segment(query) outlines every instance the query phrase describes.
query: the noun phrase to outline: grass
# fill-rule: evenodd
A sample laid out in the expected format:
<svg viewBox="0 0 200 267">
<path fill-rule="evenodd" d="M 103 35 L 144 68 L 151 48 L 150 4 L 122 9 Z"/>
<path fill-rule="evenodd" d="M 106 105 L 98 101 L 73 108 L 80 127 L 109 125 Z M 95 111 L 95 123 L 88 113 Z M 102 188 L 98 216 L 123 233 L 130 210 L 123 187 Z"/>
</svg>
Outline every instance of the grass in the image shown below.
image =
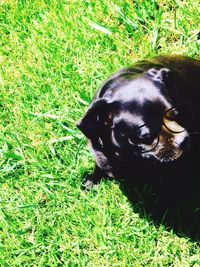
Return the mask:
<svg viewBox="0 0 200 267">
<path fill-rule="evenodd" d="M 141 59 L 161 53 L 180 53 L 198 58 L 200 45 L 199 40 L 199 4 L 198 0 L 178 1 L 132 1 L 128 0 L 84 1 L 2 0 L 0 6 L 0 133 L 0 266 L 156 266 L 200 266 L 199 256 L 200 252 L 198 243 L 182 232 L 177 232 L 163 224 L 155 225 L 151 219 L 151 215 L 147 213 L 141 216 L 120 189 L 119 184 L 112 181 L 102 181 L 99 187 L 88 192 L 81 191 L 81 182 L 85 172 L 91 171 L 94 163 L 93 159 L 86 145 L 86 140 L 76 128 L 75 124 L 87 108 L 95 91 L 101 83 L 111 72 Z"/>
</svg>

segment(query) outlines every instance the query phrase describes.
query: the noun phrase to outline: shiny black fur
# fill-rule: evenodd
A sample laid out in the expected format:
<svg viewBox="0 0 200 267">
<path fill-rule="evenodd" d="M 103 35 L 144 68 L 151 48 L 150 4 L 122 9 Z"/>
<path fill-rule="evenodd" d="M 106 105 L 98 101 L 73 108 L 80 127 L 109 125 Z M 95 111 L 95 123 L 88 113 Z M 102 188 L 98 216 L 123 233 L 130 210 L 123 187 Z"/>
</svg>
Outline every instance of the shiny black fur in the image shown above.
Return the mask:
<svg viewBox="0 0 200 267">
<path fill-rule="evenodd" d="M 77 126 L 87 137 L 97 163 L 94 172 L 87 176 L 83 182 L 84 188 L 89 188 L 92 184 L 97 184 L 102 177 L 110 176 L 121 180 L 120 185 L 122 190 L 134 204 L 134 209 L 141 215 L 150 213 L 151 219 L 158 223 L 163 222 L 175 230 L 191 237 L 196 240 L 200 240 L 200 214 L 199 210 L 200 204 L 199 190 L 200 186 L 200 81 L 200 61 L 188 57 L 176 56 L 161 56 L 155 58 L 138 62 L 130 68 L 125 68 L 119 71 L 106 80 L 97 92 L 88 110 Z M 163 102 L 164 98 L 171 106 L 176 108 L 176 112 L 170 119 L 175 120 L 180 127 L 180 132 L 183 126 L 183 133 L 168 133 L 176 137 L 182 136 L 179 146 L 183 153 L 177 156 L 173 151 L 173 146 L 165 146 L 157 155 L 153 152 L 158 148 L 152 145 L 152 151 L 142 150 L 160 133 L 165 113 Z M 141 86 L 141 78 L 145 80 L 145 90 L 134 90 Z M 152 98 L 152 93 L 149 89 L 153 84 L 157 89 L 156 93 Z M 125 139 L 127 133 L 131 136 L 133 143 L 128 144 Z M 146 127 L 138 127 L 140 120 L 141 116 Z M 132 81 L 136 81 L 132 87 L 128 87 Z M 174 150 L 178 149 L 174 145 Z"/>
<path fill-rule="evenodd" d="M 176 154 L 174 148 L 171 144 L 163 145 L 165 147 L 154 153 L 154 143 L 156 147 L 156 138 L 161 130 L 163 122 L 163 117 L 167 108 L 176 107 L 179 115 L 176 118 L 178 125 L 182 127 L 185 132 L 178 145 L 181 149 L 181 159 L 188 149 L 192 151 L 194 144 L 192 143 L 193 135 L 198 135 L 200 128 L 200 106 L 199 102 L 200 96 L 200 61 L 188 57 L 176 56 L 160 56 L 148 60 L 140 61 L 130 68 L 125 68 L 117 72 L 106 80 L 97 92 L 87 112 L 77 125 L 79 129 L 83 132 L 88 139 L 97 163 L 94 173 L 88 176 L 85 182 L 86 186 L 99 181 L 102 176 L 118 177 L 123 178 L 127 176 L 132 176 L 131 180 L 149 168 L 152 170 L 152 166 L 168 164 L 180 158 Z M 129 137 L 127 143 L 127 133 Z"/>
</svg>

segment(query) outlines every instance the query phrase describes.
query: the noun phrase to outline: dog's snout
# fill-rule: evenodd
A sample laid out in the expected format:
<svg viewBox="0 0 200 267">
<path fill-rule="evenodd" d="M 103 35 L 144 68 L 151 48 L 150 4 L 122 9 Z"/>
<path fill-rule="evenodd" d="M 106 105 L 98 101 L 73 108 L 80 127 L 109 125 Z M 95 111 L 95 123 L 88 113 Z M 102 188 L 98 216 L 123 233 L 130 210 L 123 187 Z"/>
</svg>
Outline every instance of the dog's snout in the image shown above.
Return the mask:
<svg viewBox="0 0 200 267">
<path fill-rule="evenodd" d="M 130 139 L 132 143 L 137 144 L 143 144 L 147 143 L 150 137 L 149 134 L 147 134 L 135 133 L 131 135 L 129 139 Z"/>
<path fill-rule="evenodd" d="M 150 138 L 150 135 L 148 134 L 141 134 L 139 137 L 140 142 L 143 143 L 148 143 Z"/>
<path fill-rule="evenodd" d="M 144 125 L 145 126 L 143 126 L 138 129 L 137 130 L 137 138 L 139 142 L 139 143 L 143 143 L 144 144 L 149 142 L 150 136 L 150 132 L 148 128 Z"/>
</svg>

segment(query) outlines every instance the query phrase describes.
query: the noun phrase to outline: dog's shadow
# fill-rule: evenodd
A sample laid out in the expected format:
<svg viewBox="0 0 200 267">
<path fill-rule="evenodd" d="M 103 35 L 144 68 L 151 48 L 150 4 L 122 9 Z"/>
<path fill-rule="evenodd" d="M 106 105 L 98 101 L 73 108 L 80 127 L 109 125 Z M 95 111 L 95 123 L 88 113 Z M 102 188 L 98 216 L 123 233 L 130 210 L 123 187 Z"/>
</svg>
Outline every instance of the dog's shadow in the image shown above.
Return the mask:
<svg viewBox="0 0 200 267">
<path fill-rule="evenodd" d="M 131 170 L 127 168 L 122 181 L 120 181 L 120 185 L 121 189 L 128 198 L 132 205 L 134 211 L 139 213 L 141 217 L 147 217 L 157 225 L 163 224 L 169 229 L 173 229 L 176 234 L 182 236 L 188 236 L 191 240 L 200 241 L 200 197 L 199 193 L 200 189 L 200 162 L 198 162 L 198 157 L 189 154 L 181 159 L 169 164 L 161 164 L 159 165 L 152 163 L 150 167 L 141 166 L 138 162 L 135 168 Z"/>
</svg>

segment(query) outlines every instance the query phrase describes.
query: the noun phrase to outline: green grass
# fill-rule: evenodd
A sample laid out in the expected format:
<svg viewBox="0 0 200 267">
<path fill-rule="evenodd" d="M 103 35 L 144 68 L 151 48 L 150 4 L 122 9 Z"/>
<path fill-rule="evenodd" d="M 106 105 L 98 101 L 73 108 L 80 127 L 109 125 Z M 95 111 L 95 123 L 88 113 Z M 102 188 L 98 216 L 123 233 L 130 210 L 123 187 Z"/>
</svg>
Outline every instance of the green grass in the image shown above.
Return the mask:
<svg viewBox="0 0 200 267">
<path fill-rule="evenodd" d="M 140 217 L 135 208 L 123 193 L 116 182 L 103 180 L 99 187 L 88 192 L 81 191 L 81 182 L 85 172 L 91 171 L 94 163 L 93 159 L 86 145 L 86 141 L 82 134 L 76 129 L 75 124 L 87 108 L 97 88 L 110 73 L 141 59 L 161 53 L 180 53 L 198 58 L 200 45 L 199 40 L 199 0 L 179 1 L 151 1 L 112 0 L 87 1 L 39 0 L 28 1 L 2 0 L 0 6 L 0 163 L 0 266 L 121 266 L 200 266 L 199 256 L 200 252 L 198 244 L 182 232 L 176 232 L 163 224 L 155 225 L 151 219 L 150 213 Z"/>
</svg>

